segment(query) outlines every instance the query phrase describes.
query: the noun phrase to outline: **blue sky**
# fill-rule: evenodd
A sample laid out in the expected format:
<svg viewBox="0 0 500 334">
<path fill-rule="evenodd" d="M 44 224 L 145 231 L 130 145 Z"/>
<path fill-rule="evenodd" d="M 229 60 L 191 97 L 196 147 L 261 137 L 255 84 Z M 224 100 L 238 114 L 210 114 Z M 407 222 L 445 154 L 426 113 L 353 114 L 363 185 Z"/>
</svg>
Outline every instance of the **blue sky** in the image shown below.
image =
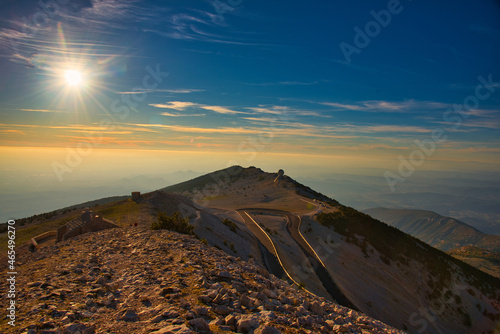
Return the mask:
<svg viewBox="0 0 500 334">
<path fill-rule="evenodd" d="M 222 135 L 232 137 L 232 130 L 241 127 L 249 133 L 262 126 L 268 126 L 270 116 L 282 114 L 292 119 L 283 129 L 283 142 L 296 146 L 290 136 L 296 133 L 312 145 L 330 146 L 332 142 L 350 144 L 378 143 L 383 146 L 396 138 L 414 137 L 443 124 L 443 113 L 454 103 L 462 103 L 465 97 L 473 93 L 480 76 L 500 82 L 500 7 L 496 2 L 447 1 L 436 4 L 428 2 L 357 2 L 351 6 L 336 1 L 309 3 L 301 1 L 271 4 L 257 1 L 116 1 L 54 1 L 44 10 L 34 1 L 3 3 L 2 13 L 10 13 L 1 22 L 1 111 L 4 125 L 5 143 L 34 144 L 28 133 L 22 141 L 23 124 L 74 126 L 84 131 L 108 114 L 117 127 L 133 132 L 138 146 L 143 139 L 157 148 L 163 145 L 153 143 L 156 137 L 141 136 L 137 131 L 149 124 L 166 125 L 161 134 L 173 139 L 195 134 L 189 128 L 212 129 L 205 145 L 218 145 Z M 498 137 L 498 93 L 494 93 L 486 101 L 482 101 L 460 128 L 453 131 L 453 138 L 469 147 L 485 146 Z M 391 3 L 397 10 L 362 49 L 346 58 L 340 46 L 344 42 L 355 47 L 356 27 L 365 32 L 366 23 L 375 20 L 371 12 L 386 12 Z M 112 104 L 116 98 L 132 98 L 148 73 L 146 68 L 157 68 L 168 74 L 163 81 L 127 106 L 136 108 L 126 117 L 116 109 L 126 106 L 125 102 Z M 63 69 L 76 66 L 85 73 L 84 83 L 89 87 L 67 92 L 61 79 Z M 38 144 L 59 146 L 62 142 L 49 136 Z M 127 144 L 125 138 L 118 136 L 108 144 Z M 18 130 L 18 137 L 10 130 Z M 68 131 L 68 138 L 76 133 Z M 22 125 L 11 129 L 11 124 Z"/>
<path fill-rule="evenodd" d="M 23 171 L 30 174 L 29 164 L 39 174 L 60 182 L 60 175 L 73 176 L 91 162 L 90 154 L 114 149 L 128 159 L 132 151 L 158 151 L 200 154 L 216 154 L 208 166 L 223 168 L 233 160 L 247 166 L 261 162 L 270 166 L 279 165 L 279 154 L 287 155 L 289 165 L 310 162 L 327 168 L 340 161 L 346 170 L 359 165 L 397 172 L 400 157 L 408 158 L 417 147 L 415 141 L 432 140 L 432 132 L 438 130 L 445 135 L 420 168 L 434 170 L 498 171 L 500 113 L 500 6 L 497 1 L 312 1 L 290 1 L 226 0 L 204 1 L 73 0 L 21 1 L 7 0 L 0 3 L 0 145 L 3 151 L 23 147 Z M 64 79 L 67 70 L 79 71 L 82 83 L 72 86 Z M 68 164 L 66 150 L 76 150 L 80 156 L 78 163 Z M 48 152 L 53 156 L 41 165 L 29 162 Z M 110 171 L 116 168 L 112 161 L 103 169 Z M 461 113 L 452 108 L 454 104 L 463 109 Z M 16 167 L 2 167 L 4 173 Z M 464 109 L 466 101 L 473 104 Z M 36 148 L 28 154 L 26 148 Z M 346 57 L 346 49 L 353 51 Z"/>
</svg>

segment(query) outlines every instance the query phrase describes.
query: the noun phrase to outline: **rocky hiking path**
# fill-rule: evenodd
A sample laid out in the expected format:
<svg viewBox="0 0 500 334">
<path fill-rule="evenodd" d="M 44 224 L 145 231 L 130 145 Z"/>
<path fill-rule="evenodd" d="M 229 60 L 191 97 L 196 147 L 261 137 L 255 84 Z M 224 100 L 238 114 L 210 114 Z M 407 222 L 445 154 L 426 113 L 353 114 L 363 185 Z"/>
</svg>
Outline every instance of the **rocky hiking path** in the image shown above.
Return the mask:
<svg viewBox="0 0 500 334">
<path fill-rule="evenodd" d="M 32 254 L 23 254 L 18 279 L 18 305 L 16 327 L 11 329 L 4 317 L 0 325 L 0 333 L 79 333 L 83 334 L 102 333 L 267 333 L 403 333 L 365 315 L 309 294 L 270 274 L 250 261 L 246 262 L 206 245 L 193 237 L 166 231 L 153 231 L 140 227 L 132 227 L 85 234 L 53 246 L 44 247 Z M 2 291 L 6 291 L 5 282 L 2 282 Z"/>
</svg>

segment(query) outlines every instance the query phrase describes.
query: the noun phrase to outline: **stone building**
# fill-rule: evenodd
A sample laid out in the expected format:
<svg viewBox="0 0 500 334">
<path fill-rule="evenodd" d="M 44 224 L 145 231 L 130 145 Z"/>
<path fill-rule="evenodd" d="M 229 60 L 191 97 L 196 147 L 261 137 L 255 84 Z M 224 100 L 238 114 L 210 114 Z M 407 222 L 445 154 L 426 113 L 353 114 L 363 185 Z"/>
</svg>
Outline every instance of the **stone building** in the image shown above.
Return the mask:
<svg viewBox="0 0 500 334">
<path fill-rule="evenodd" d="M 69 222 L 65 225 L 57 229 L 56 242 L 63 241 L 84 233 L 93 232 L 106 229 L 120 227 L 116 225 L 111 221 L 91 211 L 87 208 L 88 209 L 83 210 L 79 217 Z"/>
</svg>

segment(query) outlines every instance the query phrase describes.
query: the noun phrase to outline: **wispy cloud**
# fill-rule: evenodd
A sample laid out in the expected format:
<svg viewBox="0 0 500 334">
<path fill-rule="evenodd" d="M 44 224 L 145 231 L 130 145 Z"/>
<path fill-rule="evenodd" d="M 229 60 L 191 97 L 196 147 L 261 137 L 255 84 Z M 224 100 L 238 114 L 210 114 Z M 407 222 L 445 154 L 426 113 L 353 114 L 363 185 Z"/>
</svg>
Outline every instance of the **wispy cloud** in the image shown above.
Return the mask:
<svg viewBox="0 0 500 334">
<path fill-rule="evenodd" d="M 56 110 L 48 109 L 17 109 L 21 111 L 34 112 L 51 113 L 67 113 L 67 111 Z"/>
<path fill-rule="evenodd" d="M 345 103 L 331 102 L 323 102 L 320 104 L 336 108 L 338 110 L 348 110 L 368 112 L 382 112 L 397 113 L 416 112 L 424 110 L 437 109 L 444 109 L 450 106 L 449 104 L 431 101 L 419 101 L 411 99 L 409 100 L 399 102 L 378 100 L 363 101 L 349 104 Z"/>
<path fill-rule="evenodd" d="M 206 34 L 200 34 L 200 31 L 195 29 L 193 31 L 193 26 L 186 27 L 182 26 L 180 27 L 175 27 L 171 30 L 166 31 L 157 29 L 143 29 L 144 32 L 148 32 L 156 34 L 165 37 L 175 39 L 196 41 L 200 41 L 212 43 L 225 44 L 247 46 L 275 46 L 275 44 L 256 41 L 249 40 L 237 39 L 236 37 L 224 36 L 224 39 L 220 38 L 220 39 L 207 36 Z"/>
<path fill-rule="evenodd" d="M 492 120 L 493 119 L 468 119 L 463 121 L 459 124 L 460 128 L 464 127 L 469 129 L 478 128 L 500 130 L 500 120 L 496 119 Z M 448 126 L 451 128 L 457 127 L 457 123 L 451 122 L 434 122 L 434 123 Z M 457 132 L 459 131 L 464 132 L 469 132 L 472 130 L 459 129 L 453 130 Z"/>
<path fill-rule="evenodd" d="M 319 81 L 306 82 L 296 81 L 278 81 L 280 82 L 276 82 L 256 83 L 246 83 L 244 84 L 255 86 L 282 86 L 280 85 L 289 86 L 306 86 L 315 85 L 319 83 Z"/>
<path fill-rule="evenodd" d="M 275 117 L 244 117 L 243 119 L 255 122 L 262 123 L 275 123 L 279 121 L 279 119 Z M 281 123 L 285 124 L 288 122 L 282 122 Z"/>
<path fill-rule="evenodd" d="M 204 116 L 207 114 L 184 114 L 174 113 L 164 112 L 160 115 L 171 117 L 197 117 Z"/>
<path fill-rule="evenodd" d="M 120 52 L 116 49 L 125 50 L 123 46 L 111 43 L 103 44 L 90 37 L 93 31 L 99 32 L 100 36 L 111 34 L 113 29 L 128 29 L 130 20 L 139 21 L 142 17 L 151 15 L 140 4 L 140 0 L 102 0 L 98 1 L 82 0 L 74 0 L 61 4 L 47 5 L 48 14 L 40 8 L 40 2 L 33 0 L 26 0 L 21 7 L 14 3 L 8 5 L 9 20 L 4 20 L 0 30 L 0 47 L 4 47 L 9 53 L 10 60 L 31 67 L 45 68 L 55 64 L 67 63 L 69 56 L 73 59 L 79 59 L 97 57 L 104 59 L 126 56 L 124 52 Z M 83 28 L 86 32 L 86 36 L 75 33 Z M 39 57 L 48 63 L 40 66 Z M 76 43 L 72 42 L 69 36 L 79 40 Z M 100 60 L 94 59 L 93 64 L 100 63 Z M 43 23 L 39 24 L 40 17 L 43 17 Z M 133 57 L 130 53 L 127 57 Z"/>
<path fill-rule="evenodd" d="M 238 127 L 224 126 L 226 127 L 208 127 L 175 125 L 153 124 L 134 124 L 134 126 L 151 128 L 164 129 L 176 132 L 188 133 L 205 134 L 242 135 L 265 133 L 272 133 L 277 136 L 292 138 L 304 137 L 331 139 L 349 139 L 358 138 L 364 134 L 368 136 L 377 135 L 398 133 L 407 134 L 430 133 L 433 129 L 413 126 L 381 125 L 364 125 L 342 124 L 334 126 L 329 126 L 295 123 L 286 123 L 277 127 L 270 119 L 268 124 L 256 123 L 252 126 Z M 252 122 L 261 120 L 249 118 L 248 120 Z"/>
<path fill-rule="evenodd" d="M 210 3 L 213 7 L 201 5 L 195 10 L 192 6 L 184 8 L 182 12 L 169 13 L 154 21 L 155 23 L 144 29 L 142 31 L 153 33 L 167 38 L 194 41 L 222 44 L 249 46 L 270 46 L 274 47 L 277 43 L 265 42 L 253 38 L 249 38 L 249 33 L 242 33 L 230 27 L 226 20 L 226 17 L 233 16 L 241 16 L 250 17 L 240 10 L 240 6 L 231 6 L 228 1 L 222 1 L 217 0 L 201 2 L 200 4 Z"/>
<path fill-rule="evenodd" d="M 158 91 L 162 91 L 172 93 L 185 94 L 197 92 L 202 92 L 206 90 L 202 89 L 166 89 L 164 90 L 156 90 Z"/>
<path fill-rule="evenodd" d="M 200 106 L 199 104 L 191 102 L 173 101 L 169 102 L 167 102 L 163 104 L 149 104 L 149 105 L 157 108 L 161 108 L 172 109 L 182 111 L 190 107 L 195 107 Z"/>
<path fill-rule="evenodd" d="M 23 131 L 14 129 L 6 129 L 4 130 L 0 130 L 0 133 L 5 134 L 12 134 L 25 135 L 27 134 Z"/>
<path fill-rule="evenodd" d="M 393 125 L 384 125 L 366 126 L 360 125 L 362 126 L 351 126 L 352 130 L 356 132 L 373 133 L 385 133 L 389 132 L 410 133 L 429 133 L 433 130 L 427 128 L 415 126 Z"/>
<path fill-rule="evenodd" d="M 207 134 L 232 134 L 237 135 L 252 134 L 259 133 L 254 129 L 239 127 L 221 127 L 215 128 L 203 127 L 189 126 L 175 125 L 153 124 L 134 124 L 135 126 L 142 127 L 150 127 L 157 128 L 166 129 L 177 132 L 188 133 L 194 133 L 198 134 L 202 133 Z"/>
<path fill-rule="evenodd" d="M 496 109 L 490 110 L 492 109 L 471 109 L 466 112 L 464 112 L 464 114 L 477 117 L 490 118 L 498 118 L 500 115 L 500 110 Z"/>
<path fill-rule="evenodd" d="M 254 111 L 255 113 L 270 114 L 280 115 L 284 113 L 285 110 L 286 112 L 286 107 L 274 106 L 269 107 L 265 107 L 261 105 L 262 106 L 256 107 L 250 107 L 246 108 L 246 109 Z"/>
<path fill-rule="evenodd" d="M 500 148 L 496 148 L 488 147 L 480 146 L 482 147 L 475 147 L 459 148 L 454 151 L 471 153 L 500 153 Z"/>
<path fill-rule="evenodd" d="M 363 111 L 367 109 L 366 106 L 351 104 L 345 104 L 330 102 L 324 102 L 326 103 L 322 103 L 322 104 L 333 107 L 341 109 L 353 110 L 358 111 Z"/>
<path fill-rule="evenodd" d="M 210 106 L 200 105 L 200 108 L 211 111 L 213 111 L 220 114 L 228 114 L 232 115 L 237 114 L 241 114 L 244 112 L 236 111 L 232 110 L 225 107 L 219 106 Z"/>
<path fill-rule="evenodd" d="M 206 91 L 203 89 L 146 89 L 143 88 L 132 91 L 115 92 L 118 94 L 126 95 L 130 95 L 148 93 L 162 93 L 167 92 L 165 93 L 182 94 L 186 94 Z"/>
<path fill-rule="evenodd" d="M 149 105 L 157 108 L 161 108 L 172 109 L 182 111 L 188 108 L 194 107 L 206 110 L 215 112 L 221 114 L 226 114 L 230 115 L 239 114 L 244 114 L 244 112 L 236 111 L 223 106 L 206 105 L 197 103 L 190 102 L 176 101 L 171 101 L 163 104 L 151 104 Z"/>
<path fill-rule="evenodd" d="M 273 105 L 271 106 L 260 105 L 257 107 L 247 107 L 246 109 L 253 111 L 254 113 L 265 114 L 283 115 L 287 115 L 287 117 L 300 116 L 328 117 L 331 116 L 324 114 L 311 110 L 297 109 L 286 106 Z"/>
</svg>

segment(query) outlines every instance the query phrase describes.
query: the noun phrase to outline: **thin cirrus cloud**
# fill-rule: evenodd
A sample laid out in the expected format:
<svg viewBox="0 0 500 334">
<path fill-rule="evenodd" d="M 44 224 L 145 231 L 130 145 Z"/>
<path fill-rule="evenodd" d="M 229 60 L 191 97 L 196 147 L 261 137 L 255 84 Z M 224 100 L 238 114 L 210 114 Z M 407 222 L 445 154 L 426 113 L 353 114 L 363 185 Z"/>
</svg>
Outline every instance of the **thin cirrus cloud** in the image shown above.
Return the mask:
<svg viewBox="0 0 500 334">
<path fill-rule="evenodd" d="M 178 94 L 187 94 L 206 91 L 202 89 L 138 89 L 133 91 L 115 92 L 118 94 L 126 95 L 130 95 L 148 93 L 162 93 L 162 92 Z"/>
<path fill-rule="evenodd" d="M 148 104 L 151 106 L 157 108 L 161 108 L 172 109 L 182 111 L 188 108 L 194 107 L 206 110 L 215 112 L 221 114 L 226 114 L 231 115 L 238 114 L 242 114 L 245 112 L 236 111 L 223 106 L 205 105 L 197 103 L 180 101 L 171 101 L 166 103 L 160 104 Z"/>
<path fill-rule="evenodd" d="M 65 5 L 58 6 L 43 27 L 33 24 L 35 14 L 40 12 L 37 1 L 33 0 L 27 0 L 23 6 L 19 5 L 9 21 L 9 26 L 0 27 L 0 45 L 11 52 L 8 56 L 12 62 L 19 63 L 31 67 L 38 67 L 36 58 L 47 56 L 49 62 L 56 64 L 62 60 L 52 61 L 54 56 L 79 57 L 102 57 L 106 59 L 117 57 L 135 57 L 131 54 L 126 55 L 123 50 L 116 50 L 120 45 L 113 43 L 106 45 L 91 45 L 94 41 L 88 40 L 88 48 L 82 53 L 82 47 L 86 41 L 84 36 L 78 46 L 72 45 L 70 41 L 63 41 L 65 45 L 64 49 L 58 48 L 48 44 L 60 41 L 54 40 L 56 28 L 59 23 L 66 30 L 73 31 L 85 26 L 90 32 L 94 31 L 100 34 L 112 34 L 117 30 L 123 30 L 129 28 L 131 21 L 145 23 L 146 27 L 141 30 L 145 32 L 151 32 L 174 39 L 182 39 L 229 44 L 248 45 L 262 45 L 236 35 L 232 37 L 227 34 L 222 35 L 212 32 L 219 27 L 225 25 L 224 20 L 225 15 L 234 15 L 238 12 L 237 7 L 227 6 L 222 13 L 220 10 L 211 10 L 210 6 L 206 6 L 206 10 L 187 8 L 185 13 L 172 14 L 171 9 L 160 6 L 147 7 L 139 0 L 102 0 L 98 1 L 80 0 L 75 0 Z M 171 93 L 190 93 L 196 90 L 165 90 Z M 137 92 L 122 92 L 128 94 L 140 94 Z M 99 49 L 97 53 L 95 46 Z"/>
<path fill-rule="evenodd" d="M 183 40 L 200 41 L 214 43 L 234 45 L 249 46 L 271 46 L 271 43 L 266 43 L 232 39 L 229 37 L 225 37 L 225 39 L 219 39 L 200 34 L 199 31 L 193 31 L 192 27 L 184 28 L 174 27 L 172 31 L 165 31 L 153 29 L 143 29 L 144 32 L 148 32 L 156 34 L 160 36 L 175 39 Z"/>
<path fill-rule="evenodd" d="M 249 107 L 245 109 L 247 109 L 255 112 L 256 113 L 268 114 L 281 115 L 285 113 L 287 109 L 286 107 L 276 106 L 266 107 L 261 105 L 258 107 Z"/>
<path fill-rule="evenodd" d="M 21 111 L 34 112 L 51 113 L 67 113 L 67 111 L 56 110 L 46 109 L 17 109 Z"/>
<path fill-rule="evenodd" d="M 162 91 L 172 93 L 185 94 L 197 92 L 202 92 L 206 90 L 200 89 L 169 89 L 171 90 L 166 89 L 164 90 L 156 90 L 158 91 Z"/>
<path fill-rule="evenodd" d="M 454 122 L 434 122 L 438 124 L 446 125 L 453 129 L 456 128 L 455 131 L 470 132 L 467 130 L 458 130 L 459 128 L 464 127 L 472 129 L 475 128 L 491 129 L 496 130 L 500 129 L 500 120 L 493 120 L 489 119 L 487 120 L 477 119 L 471 120 L 463 119 L 460 123 Z"/>
<path fill-rule="evenodd" d="M 173 117 L 197 117 L 204 116 L 207 114 L 182 114 L 166 112 L 162 112 L 160 115 L 164 116 Z"/>
<path fill-rule="evenodd" d="M 200 108 L 222 114 L 242 114 L 243 112 L 236 111 L 229 109 L 225 107 L 219 106 L 209 106 L 201 105 Z"/>
<path fill-rule="evenodd" d="M 272 133 L 279 136 L 285 136 L 294 137 L 299 136 L 317 138 L 358 138 L 360 134 L 370 134 L 368 135 L 387 133 L 430 133 L 431 129 L 421 127 L 411 126 L 379 125 L 378 126 L 364 125 L 341 124 L 336 126 L 325 126 L 296 123 L 288 123 L 283 126 L 275 127 L 271 123 L 269 127 L 256 126 L 234 127 L 229 126 L 225 127 L 205 127 L 177 125 L 149 124 L 134 124 L 134 126 L 161 129 L 184 133 L 239 135 L 253 134 Z"/>
<path fill-rule="evenodd" d="M 4 130 L 0 130 L 0 133 L 7 134 L 14 134 L 23 135 L 27 135 L 24 131 L 13 129 L 6 129 Z"/>
<path fill-rule="evenodd" d="M 263 42 L 260 40 L 248 39 L 248 35 L 243 36 L 241 33 L 234 32 L 230 29 L 225 29 L 223 34 L 220 33 L 220 27 L 227 27 L 226 21 L 226 17 L 240 15 L 239 6 L 233 6 L 219 1 L 211 2 L 213 8 L 208 7 L 196 9 L 190 7 L 185 9 L 184 13 L 169 13 L 160 17 L 154 21 L 158 24 L 143 29 L 143 31 L 159 35 L 167 38 L 194 41 L 233 45 L 250 46 L 268 46 L 275 45 L 275 43 Z"/>
<path fill-rule="evenodd" d="M 65 61 L 69 58 L 75 58 L 94 57 L 107 59 L 115 57 L 134 57 L 123 53 L 126 48 L 121 45 L 115 44 L 96 44 L 94 40 L 87 40 L 83 36 L 76 44 L 67 39 L 60 41 L 58 37 L 54 32 L 64 36 L 64 32 L 69 31 L 73 32 L 85 26 L 87 32 L 95 31 L 100 34 L 113 33 L 109 29 L 128 29 L 130 20 L 143 21 L 161 14 L 157 11 L 149 11 L 141 5 L 140 0 L 124 0 L 120 1 L 112 0 L 91 1 L 87 0 L 73 0 L 66 4 L 50 6 L 50 13 L 49 17 L 39 6 L 39 2 L 35 0 L 25 0 L 22 5 L 11 4 L 9 8 L 10 16 L 8 26 L 0 27 L 0 46 L 7 50 L 5 57 L 10 58 L 10 61 L 30 67 L 47 68 L 45 64 L 39 66 L 38 58 L 47 58 L 46 62 L 50 63 L 48 67 Z M 41 15 L 48 18 L 42 24 L 38 24 L 37 20 Z M 58 47 L 60 42 L 64 43 L 64 48 Z"/>
<path fill-rule="evenodd" d="M 444 109 L 450 106 L 449 104 L 431 101 L 418 101 L 413 99 L 399 102 L 376 100 L 363 101 L 351 104 L 346 104 L 334 102 L 322 102 L 320 104 L 336 108 L 338 110 L 347 110 L 369 112 L 382 112 L 397 113 L 414 112 L 431 109 Z"/>
<path fill-rule="evenodd" d="M 494 109 L 496 110 L 482 109 L 470 109 L 466 112 L 463 113 L 466 115 L 467 115 L 485 118 L 498 118 L 500 114 L 500 110 Z"/>
<path fill-rule="evenodd" d="M 245 84 L 253 86 L 308 86 L 315 85 L 319 83 L 319 81 L 304 82 L 302 81 L 278 81 L 280 82 L 275 82 L 255 83 L 245 83 Z"/>
<path fill-rule="evenodd" d="M 148 104 L 151 106 L 157 108 L 161 108 L 172 109 L 182 111 L 186 109 L 186 108 L 199 106 L 199 104 L 190 102 L 176 101 L 172 101 L 162 104 Z"/>
<path fill-rule="evenodd" d="M 301 116 L 306 116 L 323 117 L 328 118 L 332 116 L 328 115 L 309 110 L 296 109 L 285 106 L 274 105 L 267 107 L 263 105 L 259 105 L 258 107 L 247 107 L 246 109 L 250 110 L 258 114 L 266 114 L 281 115 L 282 117 Z"/>
<path fill-rule="evenodd" d="M 259 124 L 266 123 L 274 125 L 279 125 L 277 124 L 283 125 L 287 125 L 288 123 L 286 119 L 285 120 L 281 120 L 275 117 L 244 117 L 243 119 L 250 121 L 253 124 Z"/>
</svg>

